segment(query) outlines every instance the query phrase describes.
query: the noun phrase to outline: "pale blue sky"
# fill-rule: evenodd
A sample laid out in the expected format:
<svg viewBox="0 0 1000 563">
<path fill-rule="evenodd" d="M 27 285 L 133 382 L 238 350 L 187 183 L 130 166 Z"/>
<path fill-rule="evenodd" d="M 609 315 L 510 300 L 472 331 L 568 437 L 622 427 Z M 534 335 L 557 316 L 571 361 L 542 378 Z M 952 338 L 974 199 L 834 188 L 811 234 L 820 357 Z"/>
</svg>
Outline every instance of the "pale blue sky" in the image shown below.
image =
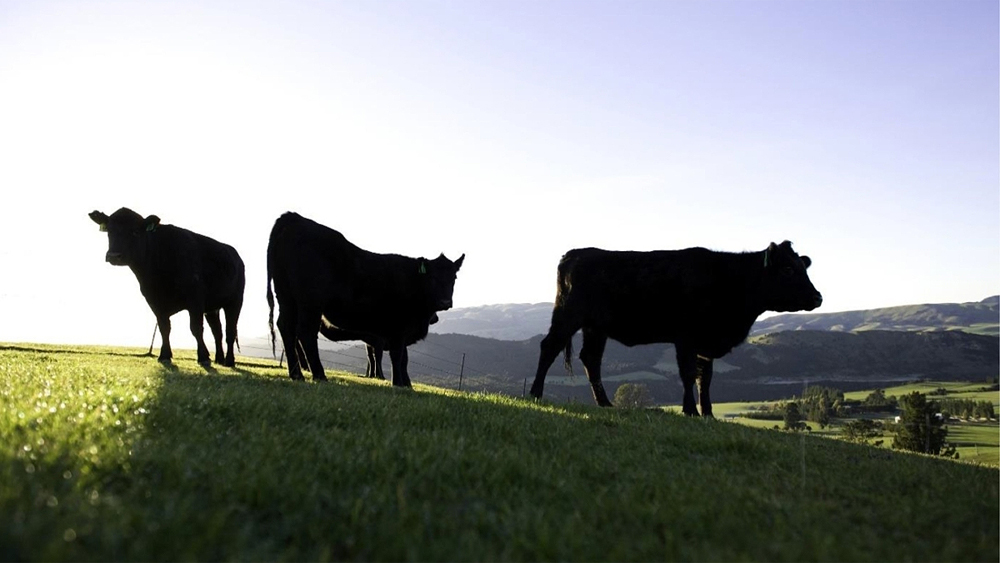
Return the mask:
<svg viewBox="0 0 1000 563">
<path fill-rule="evenodd" d="M 729 251 L 756 250 L 788 238 L 815 262 L 811 272 L 827 312 L 911 303 L 979 300 L 1000 290 L 1000 15 L 997 1 L 811 1 L 722 2 L 471 2 L 1 2 L 0 7 L 0 181 L 6 202 L 1 210 L 0 341 L 144 343 L 154 322 L 130 272 L 103 263 L 107 240 L 85 214 L 127 206 L 235 245 L 247 263 L 248 283 L 241 335 L 265 333 L 264 256 L 268 231 L 279 213 L 292 209 L 337 229 L 365 249 L 414 255 L 468 254 L 455 289 L 456 306 L 553 300 L 557 259 L 569 248 L 664 249 L 699 245 Z M 174 330 L 179 346 L 191 346 L 185 330 Z"/>
</svg>

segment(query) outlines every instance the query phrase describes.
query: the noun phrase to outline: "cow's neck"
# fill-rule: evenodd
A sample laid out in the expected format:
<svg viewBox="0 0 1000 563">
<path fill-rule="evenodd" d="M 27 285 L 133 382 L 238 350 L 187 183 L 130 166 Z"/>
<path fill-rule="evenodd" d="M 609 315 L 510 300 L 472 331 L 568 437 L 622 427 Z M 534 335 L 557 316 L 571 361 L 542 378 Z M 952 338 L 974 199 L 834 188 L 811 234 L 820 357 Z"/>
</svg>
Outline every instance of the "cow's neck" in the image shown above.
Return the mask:
<svg viewBox="0 0 1000 563">
<path fill-rule="evenodd" d="M 151 238 L 147 234 L 146 243 L 139 257 L 127 265 L 136 277 L 141 287 L 145 287 L 155 285 L 158 276 L 154 268 L 155 246 Z"/>
<path fill-rule="evenodd" d="M 749 332 L 758 317 L 766 311 L 762 292 L 765 272 L 765 251 L 740 254 L 743 261 L 739 271 L 743 273 L 741 277 L 743 285 L 740 294 L 744 295 L 743 302 L 739 307 L 739 314 L 742 328 L 745 328 L 744 338 Z"/>
</svg>

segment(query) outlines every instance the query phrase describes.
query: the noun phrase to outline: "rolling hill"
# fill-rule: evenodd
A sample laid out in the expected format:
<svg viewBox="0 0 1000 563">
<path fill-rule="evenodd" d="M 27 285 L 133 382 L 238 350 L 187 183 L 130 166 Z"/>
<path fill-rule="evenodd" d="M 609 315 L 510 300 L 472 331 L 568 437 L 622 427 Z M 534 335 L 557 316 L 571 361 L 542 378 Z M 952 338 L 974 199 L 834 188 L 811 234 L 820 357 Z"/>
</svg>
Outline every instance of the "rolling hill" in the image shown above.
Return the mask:
<svg viewBox="0 0 1000 563">
<path fill-rule="evenodd" d="M 922 305 L 836 313 L 779 315 L 758 321 L 747 342 L 716 363 L 712 392 L 715 401 L 772 400 L 800 393 L 806 384 L 825 384 L 849 391 L 922 379 L 946 381 L 984 381 L 1000 374 L 1000 340 L 996 337 L 998 297 L 974 303 Z M 427 339 L 410 347 L 410 373 L 414 381 L 449 388 L 474 389 L 520 396 L 530 384 L 536 368 L 539 344 L 551 313 L 551 303 L 494 305 L 445 311 Z M 611 394 L 623 382 L 644 382 L 659 403 L 677 403 L 682 395 L 672 345 L 651 345 L 629 348 L 609 340 L 603 364 L 603 380 Z M 579 359 L 573 358 L 573 377 L 566 372 L 559 357 L 548 372 L 546 398 L 592 402 L 589 386 Z M 361 346 L 333 343 L 320 339 L 324 360 L 331 368 L 363 373 L 366 362 Z M 244 352 L 270 358 L 270 345 L 257 340 L 245 343 Z M 579 334 L 573 348 L 580 350 Z"/>
<path fill-rule="evenodd" d="M 993 296 L 978 302 L 910 305 L 857 311 L 777 315 L 758 320 L 751 334 L 793 330 L 831 330 L 845 332 L 872 330 L 926 331 L 957 330 L 980 334 L 1000 335 L 1000 296 Z M 440 321 L 431 327 L 431 332 L 441 334 L 454 333 L 506 340 L 524 340 L 547 331 L 552 310 L 552 303 L 490 305 L 455 309 L 439 313 Z"/>
</svg>

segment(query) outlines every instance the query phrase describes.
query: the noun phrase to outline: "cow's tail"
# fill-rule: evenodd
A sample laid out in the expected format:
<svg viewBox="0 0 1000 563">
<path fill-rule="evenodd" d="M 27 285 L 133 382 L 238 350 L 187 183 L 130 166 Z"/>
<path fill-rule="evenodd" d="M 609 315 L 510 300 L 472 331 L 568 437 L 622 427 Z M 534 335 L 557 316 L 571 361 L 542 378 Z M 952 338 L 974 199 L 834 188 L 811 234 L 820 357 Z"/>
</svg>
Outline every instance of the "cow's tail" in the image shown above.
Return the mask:
<svg viewBox="0 0 1000 563">
<path fill-rule="evenodd" d="M 571 359 L 572 357 L 572 335 L 566 345 L 564 353 L 564 362 L 565 368 L 568 373 L 571 377 L 574 375 L 573 370 Z"/>
<path fill-rule="evenodd" d="M 571 288 L 571 278 L 570 274 L 575 261 L 568 252 L 561 259 L 557 269 L 557 292 L 554 306 L 556 310 L 565 310 L 567 307 L 567 300 L 570 294 Z M 572 341 L 573 335 L 571 334 L 567 341 L 564 353 L 564 365 L 567 372 L 570 376 L 574 375 L 571 359 L 572 357 Z"/>
<path fill-rule="evenodd" d="M 267 273 L 267 288 L 266 297 L 269 308 L 269 316 L 268 321 L 270 333 L 270 337 L 272 346 L 272 356 L 276 358 L 276 340 L 274 324 L 274 298 L 271 287 L 272 281 L 270 267 L 268 264 Z"/>
</svg>

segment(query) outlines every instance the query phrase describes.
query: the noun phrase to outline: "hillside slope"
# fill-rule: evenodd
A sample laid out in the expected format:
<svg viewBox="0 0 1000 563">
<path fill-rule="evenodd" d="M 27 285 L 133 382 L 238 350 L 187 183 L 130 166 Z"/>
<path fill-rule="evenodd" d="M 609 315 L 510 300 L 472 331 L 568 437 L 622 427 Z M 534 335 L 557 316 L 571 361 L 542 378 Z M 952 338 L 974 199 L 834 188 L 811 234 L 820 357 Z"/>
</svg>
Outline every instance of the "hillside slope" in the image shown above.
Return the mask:
<svg viewBox="0 0 1000 563">
<path fill-rule="evenodd" d="M 1000 338 L 956 331 L 934 332 L 865 331 L 854 333 L 804 330 L 769 334 L 753 337 L 716 363 L 712 391 L 715 401 L 773 400 L 799 393 L 805 384 L 831 384 L 846 391 L 875 387 L 919 379 L 947 381 L 984 381 L 1000 374 Z M 416 381 L 449 388 L 475 389 L 521 396 L 531 384 L 537 365 L 540 336 L 520 341 L 499 340 L 459 334 L 430 334 L 427 339 L 409 347 L 410 375 Z M 649 387 L 660 403 L 678 403 L 682 393 L 672 344 L 654 344 L 630 348 L 609 340 L 603 363 L 603 380 L 612 394 L 621 383 L 641 381 Z M 548 372 L 546 397 L 592 402 L 582 364 L 574 353 L 572 365 L 575 377 L 569 377 L 559 356 Z M 362 373 L 366 364 L 363 349 L 321 341 L 322 357 L 332 368 Z M 580 350 L 580 335 L 576 336 L 573 350 Z"/>
<path fill-rule="evenodd" d="M 912 305 L 857 311 L 778 315 L 758 320 L 750 334 L 792 330 L 830 330 L 843 331 L 888 330 L 915 331 L 953 330 L 984 334 L 1000 335 L 1000 297 L 994 296 L 979 302 Z M 455 333 L 507 340 L 523 340 L 547 332 L 552 310 L 552 303 L 492 305 L 453 309 L 439 314 L 440 321 L 431 327 L 431 332 L 440 334 Z"/>
<path fill-rule="evenodd" d="M 0 344 L 0 515 L 0 560 L 295 560 L 738 561 L 996 561 L 1000 556 L 1000 473 L 992 468 L 655 411 L 629 411 L 450 392 L 422 386 L 408 391 L 333 372 L 325 385 L 291 381 L 271 362 L 239 360 L 237 368 L 201 369 L 190 351 L 176 351 L 174 367 L 165 368 L 139 350 Z"/>
<path fill-rule="evenodd" d="M 753 326 L 752 335 L 791 330 L 825 330 L 855 332 L 871 330 L 898 331 L 930 331 L 959 330 L 972 333 L 998 335 L 1000 324 L 1000 297 L 994 296 L 979 302 L 914 305 L 834 313 L 810 313 L 777 315 L 760 320 Z"/>
</svg>

